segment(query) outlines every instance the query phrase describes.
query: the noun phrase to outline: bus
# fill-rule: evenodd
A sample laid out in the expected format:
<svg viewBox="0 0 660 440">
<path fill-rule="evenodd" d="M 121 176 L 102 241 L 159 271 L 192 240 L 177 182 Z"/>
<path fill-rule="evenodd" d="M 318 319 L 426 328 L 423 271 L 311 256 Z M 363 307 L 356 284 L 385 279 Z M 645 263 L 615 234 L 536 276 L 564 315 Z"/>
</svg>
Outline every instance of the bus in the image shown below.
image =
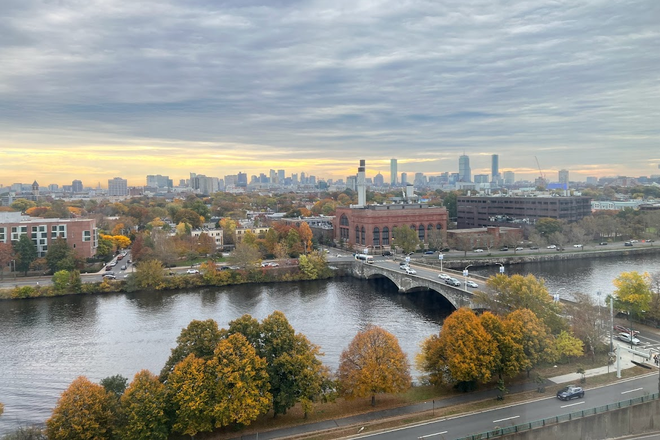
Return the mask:
<svg viewBox="0 0 660 440">
<path fill-rule="evenodd" d="M 356 260 L 361 260 L 367 263 L 368 264 L 372 264 L 374 263 L 374 259 L 373 256 L 369 255 L 361 254 L 358 253 L 354 255 Z"/>
</svg>

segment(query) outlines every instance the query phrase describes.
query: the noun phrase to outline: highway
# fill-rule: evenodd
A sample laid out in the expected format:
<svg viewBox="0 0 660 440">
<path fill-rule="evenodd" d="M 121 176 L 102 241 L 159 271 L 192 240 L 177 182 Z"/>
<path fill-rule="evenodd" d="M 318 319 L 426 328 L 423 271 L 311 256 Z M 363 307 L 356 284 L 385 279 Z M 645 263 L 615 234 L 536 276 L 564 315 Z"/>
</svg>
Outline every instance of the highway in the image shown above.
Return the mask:
<svg viewBox="0 0 660 440">
<path fill-rule="evenodd" d="M 363 438 L 389 440 L 414 439 L 452 439 L 480 433 L 495 429 L 534 421 L 600 406 L 645 395 L 645 394 L 658 392 L 658 372 L 654 370 L 654 374 L 629 380 L 623 380 L 615 384 L 594 389 L 587 389 L 584 398 L 570 401 L 560 401 L 554 396 L 539 394 L 540 400 L 508 406 L 504 400 L 501 408 L 415 425 L 362 436 L 354 437 L 359 439 Z"/>
</svg>

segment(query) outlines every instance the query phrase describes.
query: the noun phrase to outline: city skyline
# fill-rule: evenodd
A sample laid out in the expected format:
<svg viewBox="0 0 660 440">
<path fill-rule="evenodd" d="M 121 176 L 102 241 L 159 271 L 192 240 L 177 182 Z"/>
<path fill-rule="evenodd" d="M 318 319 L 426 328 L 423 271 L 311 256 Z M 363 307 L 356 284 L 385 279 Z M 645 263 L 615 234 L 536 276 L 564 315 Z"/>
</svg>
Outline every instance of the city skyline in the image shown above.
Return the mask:
<svg viewBox="0 0 660 440">
<path fill-rule="evenodd" d="M 63 185 L 77 178 L 92 185 L 120 175 L 131 185 L 143 185 L 145 174 L 185 176 L 191 171 L 210 176 L 243 173 L 250 175 L 273 169 L 304 171 L 322 178 L 343 179 L 354 173 L 357 158 L 366 158 L 371 173 L 389 176 L 390 158 L 398 158 L 398 169 L 410 175 L 457 172 L 457 158 L 464 152 L 470 159 L 472 175 L 490 174 L 492 154 L 498 154 L 500 173 L 513 172 L 518 179 L 534 180 L 539 174 L 535 156 L 546 176 L 568 169 L 572 179 L 584 181 L 587 176 L 650 175 L 659 173 L 660 95 L 656 77 L 660 62 L 655 53 L 660 41 L 656 20 L 659 5 L 653 0 L 614 4 L 598 1 L 568 7 L 552 1 L 492 3 L 478 1 L 414 2 L 237 2 L 183 4 L 171 1 L 82 3 L 8 0 L 5 4 L 0 81 L 0 184 L 33 181 Z"/>
</svg>

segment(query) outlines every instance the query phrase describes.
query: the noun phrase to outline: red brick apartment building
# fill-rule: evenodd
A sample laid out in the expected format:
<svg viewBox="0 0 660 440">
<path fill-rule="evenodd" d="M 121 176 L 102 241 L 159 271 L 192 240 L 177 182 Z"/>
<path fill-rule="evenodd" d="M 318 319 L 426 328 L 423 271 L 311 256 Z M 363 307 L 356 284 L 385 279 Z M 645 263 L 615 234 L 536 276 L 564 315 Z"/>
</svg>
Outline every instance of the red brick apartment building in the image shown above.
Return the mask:
<svg viewBox="0 0 660 440">
<path fill-rule="evenodd" d="M 395 227 L 407 226 L 416 230 L 421 241 L 428 242 L 428 232 L 435 229 L 446 231 L 448 219 L 447 209 L 443 207 L 430 207 L 424 204 L 417 203 L 405 204 L 370 205 L 355 208 L 345 207 L 338 207 L 333 221 L 335 242 L 380 249 L 390 247 L 392 243 L 392 232 Z"/>
<path fill-rule="evenodd" d="M 42 257 L 46 254 L 49 244 L 58 237 L 63 237 L 72 248 L 83 258 L 89 258 L 95 256 L 98 243 L 98 232 L 95 219 L 56 219 L 25 216 L 17 212 L 0 212 L 0 242 L 7 243 L 19 240 L 21 235 L 27 235 L 33 242 L 37 249 L 38 256 Z"/>
</svg>

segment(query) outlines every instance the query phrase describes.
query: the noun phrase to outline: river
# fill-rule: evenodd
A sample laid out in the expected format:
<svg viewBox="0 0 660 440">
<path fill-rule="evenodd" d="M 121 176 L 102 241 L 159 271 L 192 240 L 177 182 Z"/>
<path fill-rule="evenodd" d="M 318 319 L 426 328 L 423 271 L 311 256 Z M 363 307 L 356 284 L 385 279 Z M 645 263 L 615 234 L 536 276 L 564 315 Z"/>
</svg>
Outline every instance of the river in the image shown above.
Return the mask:
<svg viewBox="0 0 660 440">
<path fill-rule="evenodd" d="M 325 353 L 323 360 L 333 371 L 337 368 L 340 354 L 357 332 L 369 324 L 378 324 L 395 335 L 412 364 L 421 341 L 440 330 L 442 321 L 450 312 L 434 292 L 418 292 L 406 295 L 399 294 L 392 286 L 348 278 L 314 282 L 232 286 L 221 288 L 173 292 L 144 292 L 137 294 L 115 294 L 96 296 L 73 296 L 0 302 L 0 402 L 5 403 L 5 414 L 0 417 L 0 435 L 23 425 L 43 423 L 49 416 L 61 392 L 80 374 L 95 381 L 118 373 L 130 379 L 142 368 L 158 373 L 166 360 L 181 330 L 192 320 L 215 319 L 221 327 L 246 313 L 260 320 L 276 310 L 283 311 L 296 331 L 304 334 Z M 660 254 L 620 259 L 581 260 L 507 266 L 507 273 L 531 273 L 544 278 L 551 293 L 563 288 L 562 296 L 567 292 L 582 291 L 594 294 L 600 290 L 603 296 L 613 291 L 612 281 L 620 272 L 633 270 L 655 272 L 660 271 Z M 472 272 L 487 275 L 496 272 L 494 268 L 481 268 Z"/>
</svg>

